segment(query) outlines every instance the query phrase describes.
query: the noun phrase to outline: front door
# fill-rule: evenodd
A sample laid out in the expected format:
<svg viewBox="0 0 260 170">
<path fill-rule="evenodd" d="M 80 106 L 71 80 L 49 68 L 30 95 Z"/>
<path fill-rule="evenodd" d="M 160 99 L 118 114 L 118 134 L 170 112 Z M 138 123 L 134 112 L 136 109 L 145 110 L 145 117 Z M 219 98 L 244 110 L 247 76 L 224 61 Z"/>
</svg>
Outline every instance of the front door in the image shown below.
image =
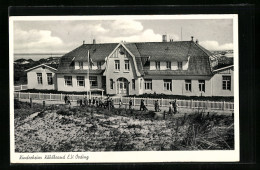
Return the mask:
<svg viewBox="0 0 260 170">
<path fill-rule="evenodd" d="M 119 78 L 118 81 L 118 94 L 127 94 L 128 90 L 128 83 L 127 79 L 123 78 Z"/>
</svg>

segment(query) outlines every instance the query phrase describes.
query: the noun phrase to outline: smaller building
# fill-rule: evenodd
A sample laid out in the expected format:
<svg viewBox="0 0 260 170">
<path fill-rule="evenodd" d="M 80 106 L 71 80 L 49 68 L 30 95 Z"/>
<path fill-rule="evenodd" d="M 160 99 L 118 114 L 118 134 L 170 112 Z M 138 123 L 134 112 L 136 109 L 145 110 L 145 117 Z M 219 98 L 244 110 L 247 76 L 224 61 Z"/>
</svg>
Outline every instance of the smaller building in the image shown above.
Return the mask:
<svg viewBox="0 0 260 170">
<path fill-rule="evenodd" d="M 211 80 L 213 86 L 212 91 L 212 96 L 234 96 L 234 67 L 235 66 L 231 65 L 229 66 L 228 66 L 214 70 L 213 69 L 213 74 L 214 74 Z"/>
<path fill-rule="evenodd" d="M 28 89 L 41 89 L 52 90 L 56 89 L 56 84 L 57 86 L 56 79 L 56 74 L 57 69 L 52 67 L 45 64 L 42 64 L 25 70 L 27 73 Z"/>
</svg>

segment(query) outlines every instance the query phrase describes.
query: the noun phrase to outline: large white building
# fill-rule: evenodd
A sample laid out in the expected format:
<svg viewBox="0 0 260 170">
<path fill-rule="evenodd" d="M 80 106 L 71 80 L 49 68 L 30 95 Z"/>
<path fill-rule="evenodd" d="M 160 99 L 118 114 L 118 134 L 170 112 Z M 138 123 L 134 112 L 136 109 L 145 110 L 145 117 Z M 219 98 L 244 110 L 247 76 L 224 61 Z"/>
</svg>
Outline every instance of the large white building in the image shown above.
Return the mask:
<svg viewBox="0 0 260 170">
<path fill-rule="evenodd" d="M 28 82 L 28 87 L 38 89 L 54 89 L 60 91 L 87 91 L 90 89 L 102 89 L 108 94 L 115 94 L 128 95 L 150 93 L 195 96 L 233 96 L 234 92 L 233 73 L 233 65 L 213 71 L 213 68 L 216 64 L 213 54 L 192 40 L 190 41 L 151 42 L 126 43 L 84 44 L 61 57 L 59 66 L 57 70 L 44 66 L 40 66 L 33 68 L 27 70 Z M 52 75 L 52 85 L 49 80 Z"/>
</svg>

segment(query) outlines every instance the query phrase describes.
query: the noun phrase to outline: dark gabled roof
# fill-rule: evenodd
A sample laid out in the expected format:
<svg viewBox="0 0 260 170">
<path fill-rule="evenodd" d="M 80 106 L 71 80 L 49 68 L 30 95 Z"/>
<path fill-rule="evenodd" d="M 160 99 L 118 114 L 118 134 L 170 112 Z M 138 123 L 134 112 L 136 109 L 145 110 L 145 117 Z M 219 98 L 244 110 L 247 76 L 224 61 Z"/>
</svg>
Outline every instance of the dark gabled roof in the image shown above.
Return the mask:
<svg viewBox="0 0 260 170">
<path fill-rule="evenodd" d="M 200 75 L 207 76 L 212 74 L 211 69 L 209 64 L 209 60 L 207 56 L 191 56 L 189 60 L 189 65 L 187 70 L 150 70 L 148 69 L 144 70 L 145 75 L 155 75 L 159 76 L 168 75 L 193 75 L 195 76 Z"/>
<path fill-rule="evenodd" d="M 212 55 L 209 51 L 203 48 L 197 44 L 192 41 L 178 41 L 174 42 L 151 42 L 139 43 L 135 43 L 141 57 L 150 57 L 150 61 L 174 61 L 172 60 L 179 61 L 187 61 L 189 56 L 199 56 L 208 55 L 208 56 Z"/>
<path fill-rule="evenodd" d="M 147 75 L 151 74 L 166 75 L 174 75 L 172 74 L 181 75 L 210 75 L 211 71 L 209 57 L 213 54 L 207 50 L 196 43 L 192 41 L 178 41 L 174 42 L 155 42 L 133 43 L 123 43 L 128 50 L 134 55 L 138 71 L 142 74 L 146 74 Z M 72 51 L 62 56 L 60 60 L 60 64 L 58 69 L 58 73 L 72 73 L 81 72 L 85 70 L 74 70 L 74 61 L 87 61 L 88 50 L 92 61 L 104 61 L 107 56 L 117 47 L 118 43 L 108 43 L 106 44 L 84 44 Z M 189 58 L 189 65 L 188 70 L 155 71 L 147 69 L 148 68 L 143 66 L 148 57 L 150 61 L 188 61 Z"/>
<path fill-rule="evenodd" d="M 119 43 L 108 43 L 106 44 L 84 44 L 72 51 L 64 55 L 65 56 L 72 56 L 73 58 L 75 57 L 74 61 L 87 61 L 88 59 L 88 50 L 90 54 L 90 58 L 94 61 L 103 61 L 115 48 L 118 44 Z"/>
</svg>

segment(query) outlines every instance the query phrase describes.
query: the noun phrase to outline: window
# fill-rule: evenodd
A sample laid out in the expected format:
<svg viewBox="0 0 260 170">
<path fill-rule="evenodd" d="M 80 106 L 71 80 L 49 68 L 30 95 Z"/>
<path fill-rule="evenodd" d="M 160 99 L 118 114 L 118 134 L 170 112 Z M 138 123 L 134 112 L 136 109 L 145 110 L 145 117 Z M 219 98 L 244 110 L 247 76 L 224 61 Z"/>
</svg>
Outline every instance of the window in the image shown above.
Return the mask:
<svg viewBox="0 0 260 170">
<path fill-rule="evenodd" d="M 65 84 L 65 86 L 72 86 L 72 76 L 64 76 Z"/>
<path fill-rule="evenodd" d="M 167 61 L 166 63 L 166 67 L 167 69 L 171 69 L 171 62 Z"/>
<path fill-rule="evenodd" d="M 145 90 L 152 90 L 152 80 L 150 79 L 146 79 L 144 80 Z"/>
<path fill-rule="evenodd" d="M 102 66 L 101 62 L 97 62 L 97 69 L 101 69 L 101 64 Z"/>
<path fill-rule="evenodd" d="M 125 70 L 129 71 L 130 67 L 129 66 L 129 60 L 125 60 Z"/>
<path fill-rule="evenodd" d="M 164 90 L 167 90 L 172 91 L 172 80 L 170 79 L 165 79 L 164 82 Z"/>
<path fill-rule="evenodd" d="M 37 78 L 38 84 L 42 84 L 42 73 L 37 73 Z"/>
<path fill-rule="evenodd" d="M 83 62 L 79 62 L 79 69 L 83 69 Z"/>
<path fill-rule="evenodd" d="M 77 86 L 85 86 L 85 77 L 83 76 L 77 76 Z"/>
<path fill-rule="evenodd" d="M 199 91 L 201 92 L 205 92 L 205 80 L 199 80 Z"/>
<path fill-rule="evenodd" d="M 113 89 L 113 83 L 114 85 L 113 80 L 113 79 L 110 79 L 110 89 Z"/>
<path fill-rule="evenodd" d="M 222 84 L 223 90 L 231 90 L 231 76 L 223 76 L 223 79 Z"/>
<path fill-rule="evenodd" d="M 182 62 L 178 62 L 177 65 L 178 63 L 178 69 L 181 70 L 182 70 Z"/>
<path fill-rule="evenodd" d="M 185 89 L 186 91 L 190 91 L 191 93 L 191 80 L 185 80 Z"/>
<path fill-rule="evenodd" d="M 91 76 L 89 77 L 90 81 L 90 86 L 93 87 L 97 87 L 98 85 L 97 76 Z"/>
<path fill-rule="evenodd" d="M 135 79 L 132 79 L 132 88 L 134 91 L 135 87 Z"/>
<path fill-rule="evenodd" d="M 52 73 L 47 73 L 47 79 L 48 85 L 52 85 L 53 84 L 53 80 Z"/>
<path fill-rule="evenodd" d="M 120 70 L 120 61 L 119 60 L 115 60 L 115 70 L 118 71 Z"/>
<path fill-rule="evenodd" d="M 160 62 L 156 61 L 155 64 L 156 70 L 160 70 Z"/>
</svg>

